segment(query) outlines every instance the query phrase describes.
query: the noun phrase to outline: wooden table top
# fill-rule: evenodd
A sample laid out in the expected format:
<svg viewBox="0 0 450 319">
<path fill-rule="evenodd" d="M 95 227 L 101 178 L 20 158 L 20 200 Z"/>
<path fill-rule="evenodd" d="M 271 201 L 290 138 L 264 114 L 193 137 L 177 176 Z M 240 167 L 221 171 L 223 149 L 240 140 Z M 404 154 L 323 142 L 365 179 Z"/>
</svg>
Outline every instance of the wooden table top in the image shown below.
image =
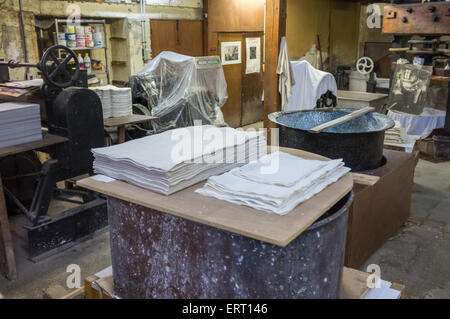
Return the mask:
<svg viewBox="0 0 450 319">
<path fill-rule="evenodd" d="M 0 149 L 0 158 L 32 150 L 40 149 L 41 148 L 50 146 L 66 142 L 68 139 L 64 137 L 59 136 L 50 134 L 46 131 L 42 131 L 43 136 L 42 140 L 22 144 L 1 148 Z"/>
<path fill-rule="evenodd" d="M 353 189 L 353 179 L 349 173 L 337 182 L 330 185 L 321 192 L 298 206 L 287 215 L 282 216 L 257 210 L 249 207 L 234 204 L 195 193 L 195 190 L 203 186 L 205 181 L 169 196 L 165 196 L 118 180 L 108 183 L 97 181 L 91 177 L 78 181 L 76 185 L 119 199 L 207 225 L 280 246 L 285 247 Z M 302 158 L 326 160 L 324 157 L 299 150 L 280 148 L 280 150 Z"/>
<path fill-rule="evenodd" d="M 114 127 L 133 124 L 141 123 L 146 122 L 157 119 L 159 118 L 157 117 L 142 115 L 134 114 L 128 116 L 113 118 L 104 119 L 104 126 L 109 127 Z"/>
</svg>

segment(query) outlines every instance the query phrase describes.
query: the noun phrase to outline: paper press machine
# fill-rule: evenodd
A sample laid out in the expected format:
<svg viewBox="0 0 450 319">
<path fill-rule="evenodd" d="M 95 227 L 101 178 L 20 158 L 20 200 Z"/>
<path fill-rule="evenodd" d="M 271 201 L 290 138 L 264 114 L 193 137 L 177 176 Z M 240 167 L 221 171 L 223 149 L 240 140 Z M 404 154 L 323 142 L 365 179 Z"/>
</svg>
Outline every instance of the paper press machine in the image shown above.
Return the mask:
<svg viewBox="0 0 450 319">
<path fill-rule="evenodd" d="M 20 63 L 14 61 L 0 62 L 0 66 L 11 68 L 22 67 L 37 67 L 43 79 L 43 84 L 40 89 L 41 98 L 45 101 L 45 118 L 42 118 L 43 126 L 47 128 L 49 133 L 67 138 L 67 142 L 38 150 L 50 156 L 42 165 L 33 151 L 27 153 L 0 158 L 0 167 L 3 179 L 5 193 L 9 206 L 26 215 L 29 254 L 32 259 L 39 259 L 56 251 L 62 246 L 82 238 L 107 226 L 106 202 L 96 193 L 76 188 L 72 179 L 92 173 L 93 156 L 90 149 L 105 146 L 102 107 L 101 102 L 96 93 L 88 89 L 86 72 L 81 70 L 75 53 L 65 46 L 57 45 L 47 50 L 38 64 Z M 71 202 L 75 202 L 79 206 L 51 216 L 48 213 L 51 200 L 56 197 Z M 64 180 L 66 185 L 64 189 L 56 187 L 56 183 Z"/>
</svg>

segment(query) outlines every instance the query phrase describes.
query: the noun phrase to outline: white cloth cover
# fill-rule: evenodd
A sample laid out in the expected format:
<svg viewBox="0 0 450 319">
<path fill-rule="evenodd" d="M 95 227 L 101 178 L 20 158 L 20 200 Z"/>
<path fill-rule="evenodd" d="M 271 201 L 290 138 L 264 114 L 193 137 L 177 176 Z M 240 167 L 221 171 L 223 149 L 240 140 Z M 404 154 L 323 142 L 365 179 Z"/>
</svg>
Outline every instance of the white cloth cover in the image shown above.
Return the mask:
<svg viewBox="0 0 450 319">
<path fill-rule="evenodd" d="M 315 69 L 308 61 L 296 61 L 291 63 L 295 80 L 295 85 L 292 89 L 292 94 L 287 103 L 283 108 L 283 111 L 289 111 L 310 110 L 315 108 L 318 99 L 329 90 L 332 91 L 335 96 L 337 96 L 337 82 L 332 74 Z"/>
<path fill-rule="evenodd" d="M 294 77 L 289 55 L 286 38 L 282 37 L 280 45 L 279 55 L 278 60 L 277 73 L 279 76 L 279 92 L 281 95 L 281 104 L 283 110 L 284 106 L 290 98 L 292 94 L 292 88 L 296 83 Z"/>
<path fill-rule="evenodd" d="M 315 161 L 309 161 L 280 152 L 262 157 L 257 161 L 240 168 L 236 168 L 222 175 L 209 178 L 203 188 L 196 190 L 199 194 L 216 198 L 240 205 L 248 206 L 260 210 L 282 215 L 287 214 L 300 204 L 320 192 L 329 185 L 335 182 L 350 171 L 341 160 L 336 160 L 319 163 Z M 264 167 L 270 166 L 278 156 L 278 169 L 270 174 L 264 174 Z M 283 181 L 289 171 L 293 174 L 287 181 Z"/>
<path fill-rule="evenodd" d="M 444 128 L 445 122 L 446 112 L 440 110 L 429 108 L 424 108 L 423 114 L 419 115 L 415 115 L 390 111 L 388 112 L 387 116 L 395 121 L 400 122 L 402 126 L 406 131 L 408 135 L 416 135 L 420 136 L 424 138 L 428 137 L 434 129 Z"/>
</svg>

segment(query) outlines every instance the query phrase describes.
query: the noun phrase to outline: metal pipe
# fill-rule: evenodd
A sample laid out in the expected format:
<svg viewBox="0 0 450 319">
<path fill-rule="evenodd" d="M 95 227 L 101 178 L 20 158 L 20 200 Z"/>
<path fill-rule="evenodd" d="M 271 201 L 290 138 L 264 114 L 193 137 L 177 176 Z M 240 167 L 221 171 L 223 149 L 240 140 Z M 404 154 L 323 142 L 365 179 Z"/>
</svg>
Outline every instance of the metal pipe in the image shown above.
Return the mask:
<svg viewBox="0 0 450 319">
<path fill-rule="evenodd" d="M 146 51 L 147 47 L 146 34 L 146 23 L 145 19 L 146 13 L 146 0 L 142 0 L 140 1 L 141 9 L 141 20 L 142 38 L 141 42 L 142 48 L 142 58 L 145 63 Z"/>
<path fill-rule="evenodd" d="M 24 56 L 25 62 L 29 62 L 28 56 L 27 43 L 27 39 L 25 29 L 24 15 L 23 12 L 22 0 L 19 0 L 20 17 L 21 23 L 21 27 L 22 35 L 24 50 Z M 28 73 L 29 69 L 28 66 L 25 70 L 25 78 Z"/>
</svg>

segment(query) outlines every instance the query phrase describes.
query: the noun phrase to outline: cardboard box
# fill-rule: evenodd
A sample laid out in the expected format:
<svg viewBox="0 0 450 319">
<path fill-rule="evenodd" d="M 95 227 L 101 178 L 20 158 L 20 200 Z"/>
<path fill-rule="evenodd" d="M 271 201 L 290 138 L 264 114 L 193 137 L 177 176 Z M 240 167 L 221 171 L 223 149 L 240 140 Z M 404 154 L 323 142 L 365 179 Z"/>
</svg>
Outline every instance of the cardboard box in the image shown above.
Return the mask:
<svg viewBox="0 0 450 319">
<path fill-rule="evenodd" d="M 393 235 L 404 225 L 410 214 L 414 172 L 418 159 L 418 152 L 408 153 L 391 150 L 384 150 L 384 155 L 388 161 L 385 165 L 377 169 L 360 173 L 381 177 L 379 181 L 373 186 L 355 184 L 354 190 L 355 196 L 354 201 L 349 211 L 349 221 L 347 235 L 345 266 L 353 268 L 358 268 Z"/>
<path fill-rule="evenodd" d="M 107 268 L 94 275 L 90 276 L 85 279 L 85 299 L 115 299 L 114 292 L 113 278 L 112 271 L 112 266 Z"/>
<path fill-rule="evenodd" d="M 367 282 L 370 275 L 369 273 L 364 272 L 354 269 L 344 267 L 342 281 L 342 290 L 341 299 L 396 299 L 404 299 L 405 286 L 396 283 L 386 282 L 387 287 L 381 288 L 369 288 Z"/>
</svg>

